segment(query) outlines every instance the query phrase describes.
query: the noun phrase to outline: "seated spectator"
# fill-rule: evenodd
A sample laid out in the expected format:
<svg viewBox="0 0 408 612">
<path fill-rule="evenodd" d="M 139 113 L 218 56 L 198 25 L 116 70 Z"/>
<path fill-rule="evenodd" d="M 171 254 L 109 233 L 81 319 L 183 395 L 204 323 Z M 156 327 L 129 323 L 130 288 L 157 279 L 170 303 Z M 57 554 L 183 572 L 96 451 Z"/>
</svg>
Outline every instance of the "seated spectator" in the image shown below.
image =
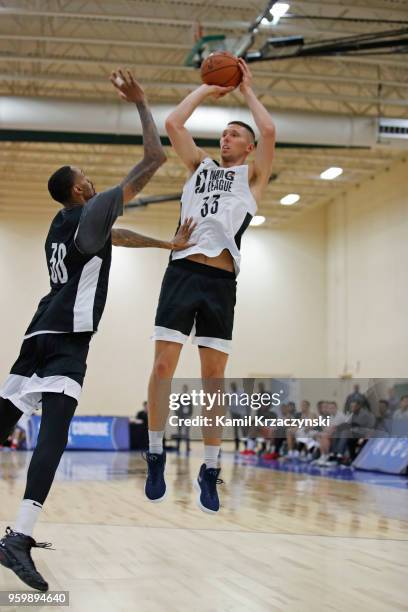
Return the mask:
<svg viewBox="0 0 408 612">
<path fill-rule="evenodd" d="M 408 395 L 405 395 L 401 397 L 401 398 L 398 409 L 394 412 L 393 418 L 396 419 L 408 419 Z"/>
<path fill-rule="evenodd" d="M 253 425 L 250 429 L 246 450 L 240 453 L 244 455 L 255 455 L 257 438 L 259 436 L 261 440 L 261 446 L 257 453 L 265 460 L 270 460 L 279 458 L 281 448 L 286 438 L 286 427 L 272 427 L 268 426 L 255 428 Z M 270 406 L 262 412 L 266 418 L 284 418 L 289 416 L 288 404 L 281 404 L 279 414 Z"/>
<path fill-rule="evenodd" d="M 398 398 L 396 394 L 396 391 L 394 385 L 387 390 L 387 397 L 388 405 L 391 415 L 396 411 L 399 406 L 399 402 Z"/>
<path fill-rule="evenodd" d="M 384 399 L 380 399 L 378 406 L 378 413 L 376 418 L 375 429 L 380 432 L 381 431 L 388 434 L 391 433 L 391 423 L 390 421 L 392 417 L 392 412 L 389 405 L 388 401 Z"/>
<path fill-rule="evenodd" d="M 276 427 L 265 426 L 260 428 L 258 433 L 261 439 L 261 447 L 259 453 L 264 460 L 270 460 L 277 459 L 279 456 L 275 449 L 275 435 L 278 428 Z M 277 419 L 278 417 L 277 413 L 273 410 L 270 407 L 266 413 L 265 411 L 265 418 Z"/>
<path fill-rule="evenodd" d="M 295 417 L 297 413 L 296 406 L 295 402 L 289 401 L 287 405 L 288 409 L 288 416 L 291 417 Z"/>
<path fill-rule="evenodd" d="M 245 442 L 245 449 L 239 452 L 241 455 L 248 456 L 254 456 L 257 454 L 257 438 L 265 434 L 265 428 L 261 428 L 255 425 L 251 425 L 250 427 L 246 428 L 247 438 Z M 270 395 L 269 391 L 266 390 L 264 382 L 260 381 L 258 384 L 258 388 L 257 393 L 263 395 L 267 394 Z M 262 439 L 262 444 L 261 448 L 258 452 L 263 453 L 265 449 L 265 441 L 266 440 Z M 268 415 L 271 419 L 275 413 L 272 412 Z M 257 413 L 259 416 L 262 412 L 260 408 Z M 270 409 L 270 407 L 267 407 L 267 413 Z"/>
<path fill-rule="evenodd" d="M 344 462 L 351 463 L 357 455 L 357 448 L 361 449 L 362 446 L 371 435 L 374 429 L 376 418 L 368 406 L 367 402 L 362 403 L 359 401 L 352 401 L 349 407 L 350 412 L 347 422 L 337 427 L 333 435 L 330 459 L 337 463 Z M 344 456 L 348 450 L 348 459 Z"/>
<path fill-rule="evenodd" d="M 321 400 L 317 402 L 316 407 L 317 414 L 318 416 L 327 417 L 328 415 L 328 404 L 330 403 L 324 400 Z"/>
<path fill-rule="evenodd" d="M 307 425 L 300 428 L 296 427 L 290 428 L 287 429 L 287 433 L 288 459 L 295 459 L 299 458 L 303 460 L 312 460 L 312 451 L 317 445 L 317 443 L 313 436 L 313 427 Z M 310 402 L 304 399 L 301 403 L 301 410 L 295 414 L 295 418 L 300 419 L 312 419 L 316 417 L 311 412 Z"/>
<path fill-rule="evenodd" d="M 356 401 L 360 403 L 361 406 L 370 407 L 366 396 L 360 392 L 360 388 L 358 384 L 353 385 L 353 392 L 347 396 L 345 403 L 345 413 L 350 413 L 351 403 Z"/>
<path fill-rule="evenodd" d="M 408 394 L 401 397 L 400 403 L 398 409 L 394 412 L 391 424 L 392 432 L 392 436 L 404 437 L 408 437 Z"/>
<path fill-rule="evenodd" d="M 267 439 L 268 447 L 262 457 L 267 460 L 276 459 L 283 455 L 283 448 L 286 441 L 287 427 L 283 426 L 279 426 L 274 428 L 267 428 L 269 432 Z M 279 418 L 285 419 L 293 416 L 294 403 L 292 402 L 287 404 L 281 404 L 280 408 L 281 410 L 281 414 Z"/>
<path fill-rule="evenodd" d="M 330 450 L 332 445 L 333 435 L 341 430 L 339 428 L 347 422 L 348 418 L 344 413 L 338 410 L 337 402 L 327 402 L 323 412 L 325 412 L 324 416 L 330 417 L 330 425 L 319 433 L 320 449 L 320 457 L 315 462 L 315 464 L 321 467 L 327 467 L 332 465 L 330 458 Z"/>
</svg>

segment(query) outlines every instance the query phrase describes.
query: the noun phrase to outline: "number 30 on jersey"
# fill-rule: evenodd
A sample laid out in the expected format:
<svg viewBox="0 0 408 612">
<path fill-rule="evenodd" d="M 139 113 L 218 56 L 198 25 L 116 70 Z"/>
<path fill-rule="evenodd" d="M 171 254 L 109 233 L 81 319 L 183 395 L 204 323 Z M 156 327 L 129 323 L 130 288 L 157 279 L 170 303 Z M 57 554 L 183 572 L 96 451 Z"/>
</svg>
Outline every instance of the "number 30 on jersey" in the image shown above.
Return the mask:
<svg viewBox="0 0 408 612">
<path fill-rule="evenodd" d="M 58 283 L 65 284 L 68 280 L 68 274 L 67 269 L 64 263 L 64 258 L 66 257 L 67 251 L 66 247 L 64 243 L 52 243 L 52 254 L 50 260 L 50 271 L 51 281 L 54 283 Z"/>
</svg>

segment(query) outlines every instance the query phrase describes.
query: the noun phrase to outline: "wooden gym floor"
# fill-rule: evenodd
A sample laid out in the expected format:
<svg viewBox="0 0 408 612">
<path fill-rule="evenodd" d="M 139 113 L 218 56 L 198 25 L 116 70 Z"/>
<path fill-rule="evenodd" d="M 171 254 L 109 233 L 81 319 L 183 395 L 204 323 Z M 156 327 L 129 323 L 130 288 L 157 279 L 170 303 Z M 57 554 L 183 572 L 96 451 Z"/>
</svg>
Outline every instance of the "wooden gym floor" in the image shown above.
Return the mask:
<svg viewBox="0 0 408 612">
<path fill-rule="evenodd" d="M 138 453 L 66 453 L 35 533 L 36 540 L 53 542 L 56 551 L 33 550 L 33 559 L 53 590 L 69 590 L 71 611 L 204 612 L 249 612 L 392 611 L 407 610 L 406 584 L 408 553 L 408 490 L 265 469 L 234 461 L 232 452 L 224 452 L 222 476 L 226 483 L 220 487 L 223 508 L 217 516 L 206 515 L 197 508 L 191 483 L 201 463 L 199 448 L 195 447 L 190 458 L 169 453 L 167 468 L 169 496 L 163 504 L 149 504 L 143 497 L 145 465 Z M 28 453 L 3 451 L 0 455 L 0 529 L 12 524 L 24 489 Z M 0 567 L 0 590 L 24 590 L 24 585 L 9 571 Z M 10 607 L 1 610 L 21 610 Z"/>
</svg>

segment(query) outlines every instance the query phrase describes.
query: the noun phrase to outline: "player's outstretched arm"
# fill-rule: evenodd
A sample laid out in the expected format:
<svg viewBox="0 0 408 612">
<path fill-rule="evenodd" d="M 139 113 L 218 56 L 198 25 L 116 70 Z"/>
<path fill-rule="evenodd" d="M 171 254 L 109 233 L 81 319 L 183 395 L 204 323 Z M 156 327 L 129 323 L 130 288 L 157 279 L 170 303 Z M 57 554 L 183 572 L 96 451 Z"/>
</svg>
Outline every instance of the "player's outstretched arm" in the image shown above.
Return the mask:
<svg viewBox="0 0 408 612">
<path fill-rule="evenodd" d="M 163 241 L 148 237 L 132 231 L 131 230 L 116 228 L 112 230 L 112 243 L 114 246 L 118 246 L 134 248 L 141 248 L 152 247 L 173 250 L 182 250 L 194 245 L 194 243 L 189 241 L 196 226 L 192 218 L 188 218 L 179 228 L 174 238 L 170 241 Z"/>
<path fill-rule="evenodd" d="M 143 89 L 131 72 L 119 69 L 115 72 L 112 72 L 110 79 L 112 83 L 117 90 L 120 98 L 128 102 L 135 103 L 140 117 L 143 132 L 144 154 L 143 158 L 129 173 L 121 183 L 124 204 L 130 201 L 141 191 L 161 165 L 165 163 L 166 158 L 156 126 L 147 103 Z"/>
<path fill-rule="evenodd" d="M 203 84 L 192 92 L 185 98 L 180 103 L 175 109 L 167 118 L 165 124 L 167 133 L 174 149 L 181 160 L 192 174 L 201 162 L 207 155 L 203 150 L 196 145 L 191 135 L 185 127 L 185 124 L 194 111 L 207 97 L 211 96 L 217 98 L 221 97 L 234 89 L 233 87 L 222 87 Z"/>
<path fill-rule="evenodd" d="M 259 138 L 256 150 L 254 165 L 254 183 L 258 191 L 258 195 L 261 196 L 268 183 L 272 169 L 272 164 L 275 150 L 276 134 L 275 125 L 268 111 L 258 99 L 255 94 L 252 88 L 252 76 L 248 67 L 244 60 L 240 57 L 239 64 L 243 75 L 240 90 L 252 114 L 257 127 L 259 131 Z"/>
<path fill-rule="evenodd" d="M 97 253 L 104 245 L 110 236 L 113 225 L 118 216 L 123 215 L 123 205 L 133 199 L 143 188 L 166 159 L 157 130 L 146 101 L 142 87 L 128 70 L 126 76 L 122 70 L 112 73 L 110 78 L 122 99 L 136 104 L 142 123 L 144 143 L 144 157 L 129 173 L 119 185 L 94 196 L 84 207 L 75 239 L 75 244 L 80 252 L 87 255 Z"/>
</svg>

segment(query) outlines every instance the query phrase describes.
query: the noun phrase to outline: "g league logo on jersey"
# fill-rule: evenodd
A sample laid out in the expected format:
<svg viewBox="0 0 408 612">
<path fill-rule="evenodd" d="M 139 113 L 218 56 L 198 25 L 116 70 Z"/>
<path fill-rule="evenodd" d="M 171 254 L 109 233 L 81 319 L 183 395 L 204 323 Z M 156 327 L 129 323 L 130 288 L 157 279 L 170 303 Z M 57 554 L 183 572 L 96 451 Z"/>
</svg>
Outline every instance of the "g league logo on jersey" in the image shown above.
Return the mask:
<svg viewBox="0 0 408 612">
<path fill-rule="evenodd" d="M 235 176 L 235 171 L 221 168 L 211 169 L 213 170 L 204 169 L 199 172 L 196 179 L 195 192 L 200 194 L 205 193 L 210 193 L 214 191 L 218 191 L 231 192 L 231 191 Z"/>
</svg>

